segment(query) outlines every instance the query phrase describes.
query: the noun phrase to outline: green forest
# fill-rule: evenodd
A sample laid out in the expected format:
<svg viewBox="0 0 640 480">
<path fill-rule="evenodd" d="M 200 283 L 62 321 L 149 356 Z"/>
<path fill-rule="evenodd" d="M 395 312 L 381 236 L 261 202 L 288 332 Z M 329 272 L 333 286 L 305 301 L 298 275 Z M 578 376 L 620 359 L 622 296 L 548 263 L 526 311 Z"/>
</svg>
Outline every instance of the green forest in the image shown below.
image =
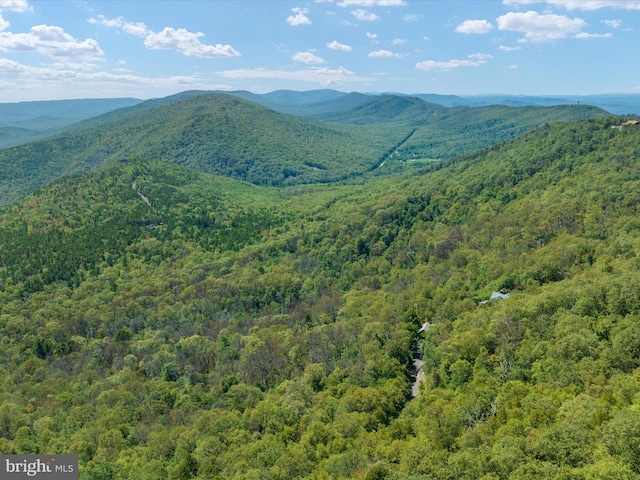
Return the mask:
<svg viewBox="0 0 640 480">
<path fill-rule="evenodd" d="M 394 169 L 403 169 L 418 159 L 422 163 L 447 159 L 511 139 L 516 135 L 551 122 L 603 117 L 608 114 L 602 109 L 586 105 L 514 108 L 506 107 L 446 108 L 420 100 L 394 96 L 375 97 L 364 111 L 360 108 L 348 108 L 344 117 L 313 120 L 278 112 L 229 94 L 195 91 L 143 102 L 127 108 L 121 108 L 76 124 L 60 133 L 0 150 L 0 208 L 5 207 L 59 178 L 90 171 L 122 158 L 139 157 L 180 164 L 199 171 L 227 176 L 265 186 L 286 186 L 315 183 L 333 183 L 360 177 L 378 168 L 391 157 L 395 162 Z M 440 117 L 432 117 L 433 110 L 441 113 Z"/>
<path fill-rule="evenodd" d="M 621 125 L 631 117 L 600 116 L 548 123 L 522 130 L 514 139 L 422 166 L 349 174 L 337 182 L 266 185 L 205 171 L 190 164 L 139 153 L 109 158 L 85 172 L 67 175 L 8 205 L 0 213 L 0 453 L 78 454 L 81 480 L 234 479 L 411 479 L 415 480 L 640 479 L 640 311 L 640 125 Z M 412 397 L 416 358 L 424 361 L 417 395 Z M 394 130 L 387 126 L 388 140 L 404 139 L 403 125 Z M 510 293 L 507 299 L 485 302 L 493 292 Z"/>
</svg>

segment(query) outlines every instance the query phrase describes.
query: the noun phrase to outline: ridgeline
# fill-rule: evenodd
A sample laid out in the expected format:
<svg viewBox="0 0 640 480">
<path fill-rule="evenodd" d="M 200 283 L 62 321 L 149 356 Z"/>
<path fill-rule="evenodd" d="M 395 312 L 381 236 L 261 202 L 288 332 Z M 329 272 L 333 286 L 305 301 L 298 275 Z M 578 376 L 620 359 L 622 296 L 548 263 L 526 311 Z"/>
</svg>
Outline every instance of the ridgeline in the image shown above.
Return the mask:
<svg viewBox="0 0 640 480">
<path fill-rule="evenodd" d="M 530 107 L 522 109 L 489 107 L 453 109 L 449 119 L 432 119 L 426 112 L 449 110 L 405 97 L 383 97 L 377 100 L 385 105 L 364 111 L 350 110 L 350 96 L 344 96 L 344 104 L 335 100 L 331 107 L 335 113 L 347 107 L 349 119 L 356 115 L 358 125 L 331 123 L 277 112 L 233 95 L 193 91 L 140 103 L 130 107 L 118 109 L 76 124 L 54 135 L 0 150 L 0 207 L 6 206 L 58 178 L 92 170 L 114 160 L 138 157 L 151 158 L 184 165 L 195 170 L 228 176 L 260 185 L 283 186 L 314 183 L 330 183 L 359 177 L 379 165 L 389 150 L 412 132 L 417 131 L 394 157 L 396 164 L 390 171 L 406 168 L 408 161 L 432 162 L 493 145 L 548 122 L 607 115 L 603 110 L 586 106 Z"/>
<path fill-rule="evenodd" d="M 640 390 L 640 222 L 636 216 L 640 198 L 640 125 L 620 126 L 630 118 L 608 117 L 543 125 L 510 141 L 425 167 L 346 184 L 305 184 L 274 188 L 218 176 L 154 157 L 116 158 L 89 172 L 61 179 L 5 209 L 0 218 L 0 447 L 2 453 L 78 453 L 81 479 L 260 478 L 470 479 L 637 478 L 640 473 L 638 394 Z M 411 396 L 413 350 L 420 339 L 424 379 L 415 398 Z M 512 294 L 506 299 L 484 303 L 494 291 Z M 193 111 L 183 102 L 173 112 Z"/>
</svg>

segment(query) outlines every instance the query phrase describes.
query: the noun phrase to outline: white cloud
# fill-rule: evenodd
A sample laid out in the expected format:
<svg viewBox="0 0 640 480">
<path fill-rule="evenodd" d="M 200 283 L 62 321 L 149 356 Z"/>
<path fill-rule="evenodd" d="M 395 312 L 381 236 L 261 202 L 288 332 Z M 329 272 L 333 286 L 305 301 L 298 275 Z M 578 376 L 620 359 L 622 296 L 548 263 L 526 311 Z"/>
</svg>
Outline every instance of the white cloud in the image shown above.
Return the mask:
<svg viewBox="0 0 640 480">
<path fill-rule="evenodd" d="M 145 77 L 101 71 L 89 71 L 92 64 L 57 63 L 52 65 L 35 67 L 22 64 L 11 60 L 0 58 L 0 84 L 4 86 L 0 93 L 0 101 L 13 101 L 17 98 L 23 97 L 32 100 L 44 100 L 68 98 L 85 98 L 131 96 L 142 98 L 165 95 L 187 89 L 199 89 L 208 87 L 197 78 L 187 76 Z M 6 92 L 12 96 L 6 99 L 1 95 Z M 32 92 L 38 92 L 42 97 L 34 97 Z"/>
<path fill-rule="evenodd" d="M 87 20 L 91 24 L 97 24 L 111 28 L 118 28 L 124 31 L 125 33 L 136 36 L 144 37 L 154 32 L 147 28 L 145 24 L 140 22 L 134 23 L 125 21 L 124 17 L 119 17 L 111 19 L 108 19 L 102 15 L 98 15 L 97 17 L 92 17 Z"/>
<path fill-rule="evenodd" d="M 30 8 L 25 0 L 0 0 L 0 32 L 4 31 L 10 26 L 10 22 L 3 17 L 2 14 L 3 11 L 10 11 L 14 12 L 23 13 L 31 9 Z"/>
<path fill-rule="evenodd" d="M 147 29 L 144 23 L 140 22 L 134 23 L 128 22 L 123 24 L 122 28 L 125 33 L 136 36 L 143 37 L 153 32 Z"/>
<path fill-rule="evenodd" d="M 325 86 L 330 85 L 338 85 L 349 82 L 365 82 L 372 81 L 372 78 L 358 76 L 353 72 L 341 67 L 337 69 L 323 68 L 310 69 L 293 71 L 275 70 L 270 70 L 262 68 L 252 69 L 239 69 L 216 72 L 219 77 L 230 79 L 267 79 L 290 80 L 318 83 Z"/>
<path fill-rule="evenodd" d="M 514 51 L 518 51 L 522 49 L 522 47 L 517 46 L 515 47 L 511 47 L 502 45 L 498 47 L 499 49 L 499 50 L 507 52 Z"/>
<path fill-rule="evenodd" d="M 88 39 L 81 41 L 77 41 L 60 27 L 45 25 L 38 25 L 31 28 L 30 33 L 20 33 L 0 32 L 0 51 L 8 52 L 11 51 L 36 51 L 43 54 L 51 56 L 68 56 L 91 57 L 98 57 L 103 55 L 103 51 L 99 47 L 98 42 L 92 39 Z"/>
<path fill-rule="evenodd" d="M 515 70 L 519 68 L 519 66 L 517 65 L 509 65 L 508 69 L 513 70 Z"/>
<path fill-rule="evenodd" d="M 10 11 L 14 12 L 23 13 L 31 10 L 26 0 L 0 0 L 0 11 Z"/>
<path fill-rule="evenodd" d="M 493 56 L 486 54 L 478 53 L 468 56 L 469 60 L 465 60 L 453 59 L 445 62 L 441 61 L 427 60 L 416 64 L 416 68 L 427 71 L 437 70 L 444 71 L 449 71 L 457 68 L 466 67 L 478 67 L 486 63 L 488 59 L 494 58 Z"/>
<path fill-rule="evenodd" d="M 393 56 L 393 52 L 386 50 L 377 50 L 379 51 L 370 52 L 368 55 L 369 57 L 378 58 L 392 57 Z"/>
<path fill-rule="evenodd" d="M 603 23 L 609 27 L 615 29 L 619 29 L 617 28 L 621 27 L 623 22 L 620 20 L 602 20 L 602 24 Z"/>
<path fill-rule="evenodd" d="M 57 62 L 50 65 L 50 67 L 58 70 L 63 69 L 70 69 L 76 71 L 93 71 L 99 68 L 98 64 L 87 62 L 85 61 L 80 63 L 74 62 L 64 61 L 62 62 Z"/>
<path fill-rule="evenodd" d="M 477 53 L 476 54 L 472 54 L 467 57 L 470 58 L 475 59 L 482 63 L 486 63 L 487 60 L 494 58 L 493 56 L 489 54 Z"/>
<path fill-rule="evenodd" d="M 366 34 L 367 38 L 372 39 L 377 39 L 378 37 L 378 35 L 374 33 L 367 32 Z"/>
<path fill-rule="evenodd" d="M 422 15 L 412 14 L 407 14 L 402 17 L 405 22 L 414 22 L 418 20 L 418 19 L 422 17 Z"/>
<path fill-rule="evenodd" d="M 526 12 L 511 12 L 497 18 L 498 28 L 502 30 L 524 33 L 524 41 L 536 43 L 558 40 L 579 33 L 581 29 L 587 25 L 583 19 L 577 18 L 570 18 L 564 15 L 548 14 L 540 14 L 534 11 L 528 11 Z"/>
<path fill-rule="evenodd" d="M 2 12 L 7 11 L 21 13 L 33 11 L 26 0 L 0 0 L 0 51 L 6 52 L 25 51 L 35 51 L 42 54 L 54 57 L 64 57 L 97 58 L 102 56 L 103 52 L 100 48 L 98 42 L 92 39 L 78 41 L 58 26 L 42 25 L 33 26 L 29 33 L 14 33 L 5 31 L 11 24 L 2 16 Z"/>
<path fill-rule="evenodd" d="M 376 50 L 378 51 L 369 52 L 368 57 L 377 58 L 404 58 L 404 55 L 392 52 L 388 50 Z"/>
<path fill-rule="evenodd" d="M 503 0 L 503 4 L 508 5 L 527 5 L 537 3 L 544 3 L 556 6 L 562 7 L 568 10 L 587 10 L 585 11 L 597 10 L 603 8 L 608 8 L 632 10 L 640 10 L 640 1 L 634 0 Z"/>
<path fill-rule="evenodd" d="M 344 52 L 348 52 L 352 51 L 352 47 L 348 45 L 344 44 L 342 44 L 334 40 L 334 41 L 326 44 L 329 49 L 342 51 Z"/>
<path fill-rule="evenodd" d="M 379 20 L 380 18 L 379 16 L 373 13 L 363 9 L 357 9 L 351 12 L 351 14 L 358 20 L 363 21 L 367 21 L 369 22 Z"/>
<path fill-rule="evenodd" d="M 187 31 L 186 29 L 176 29 L 169 27 L 165 27 L 161 32 L 148 34 L 143 45 L 150 49 L 175 49 L 187 56 L 192 56 L 206 58 L 232 57 L 241 55 L 232 46 L 219 44 L 213 45 L 201 44 L 199 38 L 205 35 L 200 32 L 195 33 Z"/>
<path fill-rule="evenodd" d="M 628 10 L 640 10 L 640 1 L 624 0 L 588 0 L 584 1 L 570 0 L 554 0 L 554 4 L 562 5 L 569 10 L 573 9 L 586 10 L 594 10 L 602 8 L 610 8 Z"/>
<path fill-rule="evenodd" d="M 575 38 L 579 39 L 583 39 L 604 38 L 611 38 L 613 35 L 610 33 L 602 34 L 598 34 L 583 32 L 582 32 L 575 35 Z"/>
<path fill-rule="evenodd" d="M 476 62 L 469 60 L 458 60 L 454 59 L 445 62 L 439 61 L 429 60 L 417 63 L 416 68 L 427 71 L 436 70 L 449 71 L 458 68 L 462 67 L 479 66 L 480 64 Z"/>
<path fill-rule="evenodd" d="M 503 0 L 503 4 L 509 6 L 527 5 L 531 4 L 542 3 L 545 1 L 543 0 Z"/>
<path fill-rule="evenodd" d="M 32 68 L 34 67 L 29 67 L 22 65 L 17 62 L 8 59 L 0 58 L 0 74 L 7 73 L 18 73 L 28 68 Z"/>
<path fill-rule="evenodd" d="M 312 23 L 306 15 L 309 13 L 309 10 L 305 8 L 296 7 L 291 9 L 291 10 L 295 15 L 288 16 L 286 20 L 291 26 L 296 26 L 310 24 Z"/>
<path fill-rule="evenodd" d="M 345 7 L 361 6 L 366 7 L 380 6 L 383 7 L 398 6 L 402 6 L 406 5 L 406 0 L 342 0 L 337 3 L 338 6 Z"/>
<path fill-rule="evenodd" d="M 455 31 L 459 33 L 470 34 L 485 34 L 489 32 L 493 27 L 491 23 L 486 20 L 466 20 L 457 26 Z"/>
<path fill-rule="evenodd" d="M 640 1 L 628 0 L 548 0 L 548 3 L 566 8 L 568 10 L 597 10 L 603 8 L 608 8 L 632 10 L 640 10 Z"/>
<path fill-rule="evenodd" d="M 392 41 L 393 46 L 394 45 L 399 45 L 407 43 L 408 40 L 399 38 L 397 38 Z"/>
<path fill-rule="evenodd" d="M 317 56 L 310 52 L 297 52 L 292 58 L 293 61 L 302 63 L 311 64 L 320 64 L 326 62 L 322 58 Z"/>
<path fill-rule="evenodd" d="M 141 22 L 128 22 L 122 17 L 118 17 L 109 19 L 101 15 L 87 19 L 89 23 L 104 26 L 110 28 L 120 29 L 126 33 L 132 35 L 145 38 L 144 44 L 147 49 L 174 49 L 187 56 L 191 56 L 203 58 L 211 58 L 232 57 L 241 55 L 232 46 L 220 44 L 212 45 L 203 44 L 199 39 L 205 35 L 200 32 L 195 33 L 184 29 L 175 29 L 170 27 L 166 27 L 160 32 L 154 32 Z"/>
</svg>

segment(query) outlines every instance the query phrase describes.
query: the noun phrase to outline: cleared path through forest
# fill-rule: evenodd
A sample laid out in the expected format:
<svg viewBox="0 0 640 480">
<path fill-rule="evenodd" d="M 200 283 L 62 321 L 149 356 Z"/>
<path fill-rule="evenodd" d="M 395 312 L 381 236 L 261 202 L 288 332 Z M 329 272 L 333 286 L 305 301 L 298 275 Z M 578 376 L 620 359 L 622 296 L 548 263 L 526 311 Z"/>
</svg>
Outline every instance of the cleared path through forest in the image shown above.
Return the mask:
<svg viewBox="0 0 640 480">
<path fill-rule="evenodd" d="M 424 376 L 422 354 L 422 346 L 418 338 L 416 341 L 416 347 L 413 353 L 414 353 L 412 372 L 412 376 L 413 382 L 411 390 L 411 397 L 414 398 L 419 394 L 419 386 L 424 380 Z M 432 325 L 426 321 L 418 332 L 418 335 L 429 330 Z"/>
<path fill-rule="evenodd" d="M 142 199 L 149 207 L 153 207 L 148 199 L 148 198 L 141 193 L 140 188 L 137 188 L 135 180 L 132 184 L 132 188 Z"/>
</svg>

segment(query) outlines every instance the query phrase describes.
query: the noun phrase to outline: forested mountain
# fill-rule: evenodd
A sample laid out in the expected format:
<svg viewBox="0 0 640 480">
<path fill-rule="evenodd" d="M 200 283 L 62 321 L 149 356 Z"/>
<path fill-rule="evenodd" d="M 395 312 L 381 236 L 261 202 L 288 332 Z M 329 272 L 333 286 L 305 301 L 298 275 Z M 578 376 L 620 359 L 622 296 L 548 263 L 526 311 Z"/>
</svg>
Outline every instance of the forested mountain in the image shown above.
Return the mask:
<svg viewBox="0 0 640 480">
<path fill-rule="evenodd" d="M 112 99 L 91 99 L 23 102 L 15 103 L 0 103 L 0 148 L 4 148 L 29 141 L 52 134 L 78 122 L 103 114 L 109 111 L 129 107 L 142 101 L 130 98 L 114 98 Z"/>
<path fill-rule="evenodd" d="M 307 118 L 312 118 L 319 115 L 347 111 L 370 100 L 371 95 L 356 92 L 348 93 L 339 92 L 334 90 L 319 90 L 303 92 L 282 90 L 264 94 L 259 94 L 243 91 L 224 92 L 254 102 L 276 111 Z"/>
<path fill-rule="evenodd" d="M 484 107 L 458 107 L 450 109 L 440 116 L 437 112 L 423 116 L 419 125 L 412 136 L 397 149 L 395 157 L 404 161 L 413 161 L 425 159 L 444 159 L 511 140 L 520 134 L 549 123 L 590 118 L 598 118 L 608 115 L 600 108 L 583 105 L 564 105 L 549 107 L 512 107 L 500 105 Z"/>
<path fill-rule="evenodd" d="M 393 159 L 400 161 L 441 160 L 510 140 L 522 133 L 548 123 L 600 117 L 608 115 L 603 109 L 586 105 L 564 105 L 549 107 L 528 106 L 524 107 L 513 107 L 502 105 L 495 105 L 479 107 L 468 107 L 462 106 L 451 108 L 427 102 L 419 98 L 409 96 L 384 95 L 373 97 L 349 110 L 316 115 L 312 117 L 326 121 L 360 125 L 383 124 L 409 125 L 413 127 L 412 134 L 393 150 Z"/>
<path fill-rule="evenodd" d="M 75 129 L 44 139 L 0 151 L 0 162 L 3 166 L 0 176 L 0 205 L 5 205 L 55 178 L 96 168 L 110 160 L 135 156 L 145 156 L 185 165 L 200 171 L 222 174 L 259 184 L 274 185 L 335 181 L 367 172 L 380 164 L 386 153 L 409 134 L 411 127 L 361 127 L 325 124 L 279 113 L 230 95 L 212 93 L 186 92 L 179 96 L 147 102 L 98 117 Z"/>
<path fill-rule="evenodd" d="M 425 123 L 425 118 L 445 115 L 449 109 L 440 105 L 429 103 L 415 97 L 391 95 L 371 96 L 365 102 L 361 102 L 350 110 L 334 111 L 322 114 L 314 115 L 314 118 L 332 122 L 363 125 L 374 124 L 408 123 L 414 125 L 419 125 Z"/>
<path fill-rule="evenodd" d="M 462 107 L 450 109 L 407 96 L 378 96 L 369 98 L 360 94 L 349 94 L 336 99 L 337 92 L 325 91 L 309 98 L 329 100 L 311 104 L 300 103 L 304 97 L 281 94 L 279 98 L 287 98 L 293 107 L 333 113 L 322 115 L 323 122 L 277 112 L 229 94 L 189 91 L 165 98 L 146 101 L 127 108 L 119 109 L 78 124 L 74 128 L 46 138 L 0 150 L 0 206 L 5 206 L 57 178 L 94 169 L 112 160 L 140 156 L 181 164 L 203 172 L 220 174 L 262 185 L 289 185 L 340 181 L 362 175 L 385 164 L 385 171 L 396 171 L 407 166 L 409 162 L 430 162 L 449 158 L 510 139 L 518 134 L 549 122 L 601 117 L 607 113 L 594 107 L 576 106 L 510 108 L 497 106 L 476 108 Z"/>
<path fill-rule="evenodd" d="M 124 108 L 140 103 L 142 100 L 131 98 L 106 98 L 102 99 L 88 99 L 41 101 L 10 103 L 0 103 L 0 125 L 10 125 L 21 122 L 27 122 L 34 119 L 45 117 L 77 121 L 97 116 L 117 109 Z"/>
<path fill-rule="evenodd" d="M 281 90 L 265 94 L 256 94 L 248 92 L 227 92 L 255 102 L 278 111 L 307 117 L 334 112 L 342 112 L 347 109 L 343 106 L 350 103 L 350 108 L 354 108 L 361 104 L 378 96 L 405 96 L 419 98 L 427 102 L 447 107 L 479 107 L 497 105 L 518 107 L 525 106 L 551 106 L 583 104 L 598 107 L 617 115 L 640 114 L 640 94 L 632 94 L 567 95 L 545 96 L 519 95 L 465 95 L 467 96 L 415 93 L 410 95 L 391 92 L 362 94 L 338 92 L 334 90 L 315 90 L 303 92 Z"/>
<path fill-rule="evenodd" d="M 280 112 L 307 118 L 330 113 L 337 113 L 349 110 L 370 100 L 371 95 L 356 92 L 344 93 L 330 90 L 302 92 L 280 91 L 260 95 L 245 91 L 225 92 L 251 101 Z"/>
<path fill-rule="evenodd" d="M 79 453 L 82 479 L 297 478 L 477 479 L 636 478 L 640 477 L 640 321 L 640 224 L 637 207 L 640 203 L 640 128 L 617 116 L 546 125 L 509 142 L 425 168 L 344 185 L 300 185 L 273 189 L 197 172 L 176 164 L 140 158 L 112 161 L 96 171 L 60 180 L 6 209 L 0 219 L 0 452 L 6 453 Z M 419 338 L 425 379 L 416 398 L 411 399 L 412 365 Z M 497 290 L 512 293 L 508 299 L 481 304 Z"/>
<path fill-rule="evenodd" d="M 582 95 L 548 96 L 508 95 L 487 95 L 456 97 L 449 99 L 445 97 L 441 99 L 436 95 L 432 101 L 425 97 L 431 96 L 417 95 L 421 98 L 445 105 L 456 106 L 462 105 L 469 106 L 487 106 L 496 104 L 514 106 L 547 106 L 571 104 L 582 104 L 595 106 L 617 115 L 640 114 L 640 94 L 601 94 L 599 95 Z"/>
</svg>

